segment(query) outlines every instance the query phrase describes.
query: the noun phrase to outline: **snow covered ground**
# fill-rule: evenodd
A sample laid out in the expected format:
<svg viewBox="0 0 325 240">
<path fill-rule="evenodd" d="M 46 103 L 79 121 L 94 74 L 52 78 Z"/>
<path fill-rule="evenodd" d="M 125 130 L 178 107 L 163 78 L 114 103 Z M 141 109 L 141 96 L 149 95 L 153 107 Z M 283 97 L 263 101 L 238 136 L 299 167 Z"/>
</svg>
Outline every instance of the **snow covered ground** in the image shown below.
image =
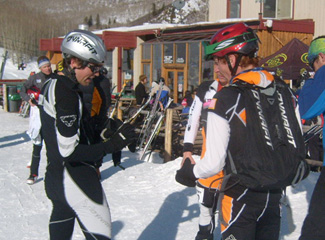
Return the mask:
<svg viewBox="0 0 325 240">
<path fill-rule="evenodd" d="M 111 209 L 113 238 L 117 240 L 187 240 L 194 239 L 197 229 L 199 208 L 194 188 L 187 188 L 175 182 L 174 177 L 180 163 L 181 157 L 163 165 L 158 156 L 154 156 L 154 163 L 142 162 L 137 159 L 139 154 L 127 152 L 126 148 L 123 154 L 122 164 L 127 170 L 121 169 L 113 166 L 110 155 L 106 156 L 102 168 L 102 183 Z M 51 204 L 45 194 L 43 181 L 46 163 L 45 150 L 43 148 L 40 169 L 40 180 L 35 184 L 30 186 L 25 183 L 30 171 L 25 167 L 31 158 L 32 144 L 25 132 L 28 126 L 28 118 L 22 118 L 16 113 L 8 113 L 0 108 L 0 235 L 0 239 L 27 240 L 48 239 L 48 221 L 51 210 Z M 305 217 L 308 205 L 314 186 L 319 174 L 311 173 L 309 177 L 295 188 L 288 188 L 287 192 L 291 206 L 293 219 L 288 219 L 288 209 L 283 206 L 283 217 L 281 233 L 281 239 L 292 240 L 298 239 L 302 223 Z M 78 225 L 76 224 L 73 240 L 84 239 Z M 215 240 L 220 239 L 219 228 L 215 232 Z"/>
</svg>

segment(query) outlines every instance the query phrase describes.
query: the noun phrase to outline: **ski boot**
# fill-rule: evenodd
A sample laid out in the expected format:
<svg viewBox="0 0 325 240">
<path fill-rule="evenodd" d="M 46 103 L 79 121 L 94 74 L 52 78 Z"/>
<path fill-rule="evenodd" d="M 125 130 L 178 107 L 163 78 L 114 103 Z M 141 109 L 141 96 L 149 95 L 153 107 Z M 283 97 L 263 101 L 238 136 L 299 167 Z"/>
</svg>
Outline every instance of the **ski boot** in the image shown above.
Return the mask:
<svg viewBox="0 0 325 240">
<path fill-rule="evenodd" d="M 38 176 L 34 174 L 32 175 L 30 175 L 30 176 L 26 181 L 27 184 L 32 185 L 37 181 Z"/>
</svg>

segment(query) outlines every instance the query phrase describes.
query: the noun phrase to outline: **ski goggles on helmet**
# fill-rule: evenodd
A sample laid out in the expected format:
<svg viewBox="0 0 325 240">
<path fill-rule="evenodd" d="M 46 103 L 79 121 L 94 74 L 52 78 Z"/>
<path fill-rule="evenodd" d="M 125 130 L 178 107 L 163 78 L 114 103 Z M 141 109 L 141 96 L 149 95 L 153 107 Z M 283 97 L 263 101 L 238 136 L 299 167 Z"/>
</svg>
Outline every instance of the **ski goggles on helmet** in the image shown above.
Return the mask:
<svg viewBox="0 0 325 240">
<path fill-rule="evenodd" d="M 242 43 L 246 43 L 254 41 L 259 41 L 259 39 L 257 35 L 253 32 L 246 32 L 242 34 L 222 41 L 211 44 L 207 41 L 203 42 L 205 57 L 206 60 L 210 60 L 214 54 L 226 49 L 229 48 L 233 47 Z M 238 49 L 238 52 L 240 52 L 240 49 Z M 236 52 L 235 50 L 232 52 Z"/>
</svg>

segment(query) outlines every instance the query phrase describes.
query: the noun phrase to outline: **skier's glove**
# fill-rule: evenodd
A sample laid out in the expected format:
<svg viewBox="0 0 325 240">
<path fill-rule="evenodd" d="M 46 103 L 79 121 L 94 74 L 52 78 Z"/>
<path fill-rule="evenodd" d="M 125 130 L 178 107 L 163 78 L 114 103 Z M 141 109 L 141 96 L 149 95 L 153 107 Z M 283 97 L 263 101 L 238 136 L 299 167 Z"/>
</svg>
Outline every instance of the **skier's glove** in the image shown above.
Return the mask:
<svg viewBox="0 0 325 240">
<path fill-rule="evenodd" d="M 121 162 L 121 151 L 117 151 L 119 152 L 113 152 L 112 155 L 112 159 L 115 167 L 119 165 Z"/>
<path fill-rule="evenodd" d="M 100 135 L 103 140 L 106 140 L 110 138 L 118 129 L 123 123 L 122 121 L 116 118 L 112 119 L 113 118 L 108 118 L 104 124 L 104 127 Z"/>
<path fill-rule="evenodd" d="M 190 187 L 195 187 L 197 178 L 195 176 L 193 172 L 194 164 L 192 164 L 189 158 L 186 158 L 183 165 L 176 173 L 176 174 L 175 178 L 177 182 L 183 185 Z"/>
<path fill-rule="evenodd" d="M 120 151 L 125 147 L 136 140 L 137 135 L 136 134 L 134 128 L 131 124 L 127 123 L 123 125 L 114 133 L 114 134 L 105 140 L 104 141 L 104 150 L 106 153 L 110 153 Z M 112 148 L 113 145 L 113 150 Z"/>
</svg>

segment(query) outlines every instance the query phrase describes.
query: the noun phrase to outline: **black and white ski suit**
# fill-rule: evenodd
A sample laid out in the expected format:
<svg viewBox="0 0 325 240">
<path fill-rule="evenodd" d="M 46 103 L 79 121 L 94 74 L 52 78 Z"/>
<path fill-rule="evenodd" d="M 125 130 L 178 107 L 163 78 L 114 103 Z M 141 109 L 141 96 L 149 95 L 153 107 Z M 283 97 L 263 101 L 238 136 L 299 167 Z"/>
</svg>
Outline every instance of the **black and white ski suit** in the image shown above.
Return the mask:
<svg viewBox="0 0 325 240">
<path fill-rule="evenodd" d="M 46 144 L 48 163 L 45 178 L 45 187 L 48 198 L 52 201 L 53 205 L 49 228 L 51 240 L 62 240 L 71 238 L 73 231 L 75 219 L 77 219 L 86 239 L 111 239 L 111 223 L 110 210 L 103 190 L 94 166 L 94 163 L 103 157 L 104 153 L 104 147 L 103 143 L 88 145 L 87 136 L 83 126 L 82 115 L 82 110 L 83 106 L 78 87 L 77 82 L 65 76 L 57 76 L 57 78 L 49 80 L 44 86 L 42 90 L 39 102 L 42 105 L 41 110 L 41 116 L 43 136 Z M 112 145 L 112 152 L 115 150 Z"/>
<path fill-rule="evenodd" d="M 202 125 L 202 131 L 203 141 L 201 158 L 204 156 L 206 147 L 205 143 L 207 114 L 210 103 L 214 96 L 222 87 L 218 80 L 213 80 L 211 81 L 205 81 L 198 87 L 196 95 L 190 109 L 188 123 L 185 130 L 184 141 L 184 152 L 188 151 L 193 152 L 193 147 L 200 125 Z M 204 239 L 213 237 L 213 233 L 215 226 L 215 211 L 217 206 L 219 182 L 221 182 L 216 180 L 223 177 L 223 171 L 206 179 L 198 179 L 196 189 L 198 198 L 200 205 L 199 231 L 195 239 Z M 218 191 L 211 191 L 211 188 Z"/>
</svg>

